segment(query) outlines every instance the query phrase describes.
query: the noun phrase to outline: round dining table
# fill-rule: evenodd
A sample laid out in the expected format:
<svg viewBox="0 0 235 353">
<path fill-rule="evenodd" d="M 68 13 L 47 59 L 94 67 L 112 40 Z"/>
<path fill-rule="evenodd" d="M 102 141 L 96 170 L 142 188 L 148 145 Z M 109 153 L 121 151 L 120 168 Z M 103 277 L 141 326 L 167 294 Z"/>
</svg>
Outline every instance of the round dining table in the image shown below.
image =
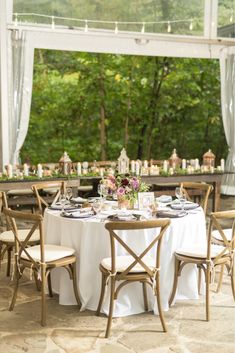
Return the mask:
<svg viewBox="0 0 235 353">
<path fill-rule="evenodd" d="M 81 310 L 96 310 L 98 304 L 101 286 L 101 274 L 99 269 L 99 265 L 102 259 L 110 256 L 110 240 L 108 231 L 105 228 L 105 221 L 103 218 L 95 217 L 80 219 L 62 217 L 61 211 L 46 209 L 44 217 L 44 221 L 45 239 L 47 244 L 54 244 L 67 246 L 75 249 L 77 258 L 77 278 L 79 294 L 82 304 Z M 160 287 L 162 307 L 165 312 L 169 309 L 168 302 L 172 290 L 174 271 L 174 253 L 177 248 L 202 245 L 206 246 L 206 224 L 204 212 L 200 207 L 183 217 L 173 218 L 163 237 L 161 249 Z M 130 315 L 144 312 L 144 303 L 143 298 L 142 285 L 136 282 L 123 287 L 119 294 L 118 298 L 115 302 L 114 316 L 118 317 Z M 184 268 L 180 277 L 175 301 L 187 299 L 198 299 L 198 271 L 195 265 L 189 265 Z M 63 269 L 56 269 L 52 271 L 52 285 L 53 291 L 59 294 L 59 303 L 63 305 L 76 305 L 72 284 L 69 278 L 67 271 Z M 129 244 L 136 251 L 141 251 L 142 247 L 150 243 L 157 230 L 155 229 L 144 230 L 145 234 L 136 234 L 132 236 Z M 156 301 L 150 286 L 148 292 L 149 309 L 157 313 Z M 107 289 L 102 310 L 106 314 L 108 313 L 109 297 L 109 292 Z M 117 255 L 121 255 L 125 254 L 120 246 L 117 250 Z M 121 235 L 127 240 L 126 234 L 123 230 Z"/>
</svg>

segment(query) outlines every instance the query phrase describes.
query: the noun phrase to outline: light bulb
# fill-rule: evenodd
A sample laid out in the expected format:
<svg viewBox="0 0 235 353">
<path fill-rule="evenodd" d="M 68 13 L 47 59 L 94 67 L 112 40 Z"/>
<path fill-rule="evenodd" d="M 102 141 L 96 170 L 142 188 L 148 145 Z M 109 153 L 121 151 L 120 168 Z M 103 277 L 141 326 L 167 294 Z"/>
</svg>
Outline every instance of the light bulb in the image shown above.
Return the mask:
<svg viewBox="0 0 235 353">
<path fill-rule="evenodd" d="M 88 22 L 89 21 L 85 20 L 85 24 L 84 31 L 87 32 L 88 32 Z"/>
<path fill-rule="evenodd" d="M 142 30 L 141 28 L 141 33 L 145 33 L 145 23 L 143 21 Z"/>
<path fill-rule="evenodd" d="M 168 21 L 167 32 L 170 33 L 171 31 L 171 26 L 170 21 Z"/>
<path fill-rule="evenodd" d="M 14 24 L 16 27 L 18 24 L 18 15 L 19 14 L 15 13 L 15 17 Z"/>
<path fill-rule="evenodd" d="M 118 22 L 115 22 L 115 34 L 118 34 Z"/>
<path fill-rule="evenodd" d="M 192 31 L 193 29 L 193 20 L 190 21 L 189 30 Z"/>
<path fill-rule="evenodd" d="M 54 16 L 51 17 L 52 21 L 51 26 L 53 30 L 55 29 Z"/>
</svg>

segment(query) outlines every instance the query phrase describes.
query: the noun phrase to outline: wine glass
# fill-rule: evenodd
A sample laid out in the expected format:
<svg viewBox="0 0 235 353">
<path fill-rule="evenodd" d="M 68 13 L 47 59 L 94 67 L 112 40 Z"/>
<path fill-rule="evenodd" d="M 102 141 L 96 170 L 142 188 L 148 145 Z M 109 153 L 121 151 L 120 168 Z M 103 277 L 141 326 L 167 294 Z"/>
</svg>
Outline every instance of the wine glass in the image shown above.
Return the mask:
<svg viewBox="0 0 235 353">
<path fill-rule="evenodd" d="M 175 191 L 175 195 L 180 202 L 180 198 L 182 194 L 182 189 L 180 187 L 176 187 Z"/>
<path fill-rule="evenodd" d="M 67 188 L 66 191 L 66 198 L 69 202 L 70 201 L 73 195 L 72 188 Z"/>
<path fill-rule="evenodd" d="M 102 199 L 103 196 L 104 186 L 103 184 L 99 184 L 97 189 L 98 193 Z"/>
<path fill-rule="evenodd" d="M 59 199 L 59 203 L 60 201 L 62 213 L 64 212 L 64 209 L 67 201 L 66 194 L 65 193 L 61 193 Z"/>
<path fill-rule="evenodd" d="M 179 201 L 181 206 L 182 211 L 184 211 L 184 206 L 186 201 L 186 197 L 184 193 L 182 188 L 181 187 L 177 187 L 175 190 L 175 195 Z"/>
<path fill-rule="evenodd" d="M 93 211 L 94 209 L 95 214 L 99 214 L 102 208 L 102 204 L 101 200 L 96 199 L 96 201 L 95 199 L 92 205 Z"/>
</svg>

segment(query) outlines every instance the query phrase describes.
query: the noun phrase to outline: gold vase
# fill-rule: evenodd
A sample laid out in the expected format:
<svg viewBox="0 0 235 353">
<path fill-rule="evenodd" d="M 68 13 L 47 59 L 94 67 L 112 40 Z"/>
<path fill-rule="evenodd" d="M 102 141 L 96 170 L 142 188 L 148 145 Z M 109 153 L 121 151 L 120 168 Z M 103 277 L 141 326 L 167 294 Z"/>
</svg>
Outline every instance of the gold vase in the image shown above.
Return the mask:
<svg viewBox="0 0 235 353">
<path fill-rule="evenodd" d="M 121 209 L 133 209 L 133 201 L 129 199 L 122 197 L 123 198 L 119 198 L 118 201 L 118 208 Z"/>
</svg>

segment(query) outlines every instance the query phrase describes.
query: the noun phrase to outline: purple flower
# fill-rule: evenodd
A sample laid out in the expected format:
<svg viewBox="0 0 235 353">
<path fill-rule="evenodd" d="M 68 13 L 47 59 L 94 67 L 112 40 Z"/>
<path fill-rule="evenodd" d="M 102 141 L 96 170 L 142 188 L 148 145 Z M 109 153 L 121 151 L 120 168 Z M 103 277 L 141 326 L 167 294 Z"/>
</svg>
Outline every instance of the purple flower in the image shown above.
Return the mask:
<svg viewBox="0 0 235 353">
<path fill-rule="evenodd" d="M 136 178 L 134 176 L 130 182 L 131 186 L 134 190 L 138 190 L 139 186 L 139 180 Z"/>
</svg>

